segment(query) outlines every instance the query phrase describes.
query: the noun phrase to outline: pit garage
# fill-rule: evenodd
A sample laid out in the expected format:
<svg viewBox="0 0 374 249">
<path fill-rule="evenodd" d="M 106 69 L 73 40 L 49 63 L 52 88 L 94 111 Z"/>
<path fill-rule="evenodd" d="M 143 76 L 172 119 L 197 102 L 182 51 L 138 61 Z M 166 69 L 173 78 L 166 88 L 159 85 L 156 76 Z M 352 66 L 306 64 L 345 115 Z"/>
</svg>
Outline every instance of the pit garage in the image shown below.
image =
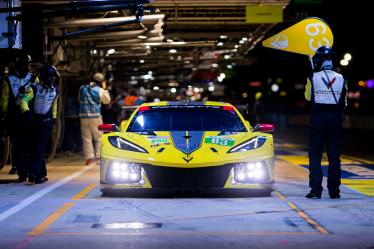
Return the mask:
<svg viewBox="0 0 374 249">
<path fill-rule="evenodd" d="M 259 248 L 374 248 L 374 157 L 373 144 L 374 114 L 372 109 L 374 92 L 373 51 L 367 31 L 361 28 L 370 24 L 370 7 L 363 3 L 337 3 L 325 0 L 121 0 L 71 1 L 39 0 L 0 0 L 0 61 L 2 85 L 12 72 L 12 66 L 20 55 L 29 55 L 32 59 L 29 70 L 37 78 L 45 65 L 53 66 L 60 73 L 54 87 L 58 90 L 56 115 L 43 157 L 47 171 L 47 180 L 42 182 L 18 181 L 19 169 L 12 166 L 17 159 L 9 129 L 12 125 L 1 103 L 0 184 L 0 249 L 50 248 Z M 310 122 L 311 106 L 304 96 L 308 76 L 312 72 L 309 55 L 283 50 L 295 42 L 283 32 L 292 26 L 315 17 L 330 28 L 335 42 L 329 40 L 335 52 L 334 70 L 347 78 L 346 104 L 342 135 L 340 198 L 330 199 L 327 184 L 330 167 L 327 152 L 322 155 L 322 198 L 310 199 L 304 197 L 309 191 Z M 105 77 L 100 87 L 110 94 L 110 101 L 101 104 L 99 111 L 102 122 L 94 127 L 100 132 L 101 146 L 96 158 L 86 158 L 81 111 L 82 86 L 89 85 L 97 72 Z M 25 120 L 25 134 L 32 134 L 36 131 Z M 32 166 L 33 154 L 25 154 L 25 160 Z M 22 141 L 27 145 L 31 138 L 25 136 Z M 302 44 L 302 38 L 295 36 L 298 44 Z"/>
</svg>

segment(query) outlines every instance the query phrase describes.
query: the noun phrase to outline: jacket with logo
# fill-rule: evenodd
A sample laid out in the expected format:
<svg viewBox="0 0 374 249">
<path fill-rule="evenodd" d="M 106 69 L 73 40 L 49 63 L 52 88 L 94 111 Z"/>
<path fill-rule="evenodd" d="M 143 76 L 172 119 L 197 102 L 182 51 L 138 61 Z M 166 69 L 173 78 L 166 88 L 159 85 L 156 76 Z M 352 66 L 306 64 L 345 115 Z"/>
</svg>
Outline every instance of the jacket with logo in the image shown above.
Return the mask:
<svg viewBox="0 0 374 249">
<path fill-rule="evenodd" d="M 2 86 L 0 100 L 1 112 L 5 114 L 13 115 L 15 111 L 19 110 L 19 107 L 21 99 L 25 93 L 30 88 L 33 83 L 37 83 L 39 82 L 38 78 L 34 77 L 31 73 L 27 73 L 25 77 L 21 78 L 15 75 L 11 74 L 4 78 Z M 21 92 L 20 89 L 24 89 Z"/>
<path fill-rule="evenodd" d="M 342 112 L 346 106 L 347 94 L 347 83 L 342 75 L 332 70 L 323 70 L 314 73 L 311 77 L 307 79 L 307 83 L 305 91 L 305 97 L 307 101 L 311 101 L 312 105 L 312 111 L 325 112 L 323 111 Z"/>
<path fill-rule="evenodd" d="M 23 113 L 30 110 L 36 117 L 48 120 L 57 118 L 57 109 L 58 95 L 57 91 L 55 87 L 47 87 L 42 83 L 40 84 L 34 84 L 28 89 L 26 93 L 21 99 L 20 104 L 20 108 Z"/>
</svg>

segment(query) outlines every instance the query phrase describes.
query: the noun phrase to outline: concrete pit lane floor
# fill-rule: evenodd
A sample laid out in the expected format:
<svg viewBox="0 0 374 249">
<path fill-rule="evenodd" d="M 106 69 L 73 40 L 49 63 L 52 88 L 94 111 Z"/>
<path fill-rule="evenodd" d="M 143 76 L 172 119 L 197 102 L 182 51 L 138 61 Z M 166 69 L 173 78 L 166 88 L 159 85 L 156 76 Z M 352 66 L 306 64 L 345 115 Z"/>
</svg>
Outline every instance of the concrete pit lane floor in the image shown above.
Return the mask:
<svg viewBox="0 0 374 249">
<path fill-rule="evenodd" d="M 270 197 L 219 196 L 221 195 L 195 196 L 176 195 L 137 197 L 102 197 L 98 186 L 99 166 L 83 166 L 83 160 L 77 157 L 61 157 L 48 164 L 49 181 L 43 184 L 28 186 L 24 184 L 10 183 L 6 180 L 15 177 L 8 175 L 9 165 L 0 171 L 0 178 L 4 184 L 0 184 L 0 249 L 47 248 L 65 249 L 128 248 L 176 248 L 180 249 L 187 248 L 304 248 L 374 248 L 374 161 L 343 156 L 343 174 L 342 199 L 332 201 L 325 190 L 321 200 L 309 200 L 304 197 L 309 190 L 307 183 L 308 176 L 306 151 L 296 144 L 277 142 L 276 147 L 276 179 L 275 190 Z"/>
</svg>

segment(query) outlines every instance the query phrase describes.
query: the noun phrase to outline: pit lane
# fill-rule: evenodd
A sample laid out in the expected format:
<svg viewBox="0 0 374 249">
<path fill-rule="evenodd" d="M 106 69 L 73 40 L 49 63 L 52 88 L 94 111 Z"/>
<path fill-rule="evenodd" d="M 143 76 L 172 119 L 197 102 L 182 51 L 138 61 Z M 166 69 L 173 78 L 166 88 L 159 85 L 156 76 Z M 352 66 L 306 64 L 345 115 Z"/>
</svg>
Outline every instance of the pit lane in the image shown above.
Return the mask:
<svg viewBox="0 0 374 249">
<path fill-rule="evenodd" d="M 70 248 L 250 248 L 338 248 L 371 248 L 374 244 L 374 203 L 373 196 L 374 185 L 370 175 L 371 160 L 343 156 L 343 173 L 342 200 L 330 200 L 326 191 L 321 200 L 308 200 L 303 197 L 309 190 L 307 183 L 306 152 L 301 145 L 278 141 L 276 148 L 276 188 L 271 197 L 254 197 L 209 195 L 185 195 L 177 194 L 124 198 L 102 197 L 98 187 L 99 166 L 84 166 L 80 157 L 60 157 L 48 165 L 50 181 L 46 184 L 30 186 L 12 183 L 0 185 L 0 248 Z M 0 173 L 1 179 L 12 178 L 6 174 L 9 168 L 5 168 Z M 357 167 L 368 171 L 357 171 Z"/>
</svg>

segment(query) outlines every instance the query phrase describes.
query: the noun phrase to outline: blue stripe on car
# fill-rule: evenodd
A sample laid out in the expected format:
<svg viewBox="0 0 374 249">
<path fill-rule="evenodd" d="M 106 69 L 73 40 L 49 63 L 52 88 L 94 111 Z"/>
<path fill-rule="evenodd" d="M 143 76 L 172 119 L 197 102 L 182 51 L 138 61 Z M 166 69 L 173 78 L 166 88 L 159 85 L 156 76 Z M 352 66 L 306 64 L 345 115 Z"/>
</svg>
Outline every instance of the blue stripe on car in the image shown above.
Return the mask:
<svg viewBox="0 0 374 249">
<path fill-rule="evenodd" d="M 189 131 L 188 134 L 190 137 L 188 140 L 188 144 L 187 146 L 186 132 L 184 131 L 171 131 L 170 134 L 174 145 L 177 149 L 186 154 L 189 154 L 199 149 L 203 141 L 204 133 L 203 131 Z"/>
</svg>

